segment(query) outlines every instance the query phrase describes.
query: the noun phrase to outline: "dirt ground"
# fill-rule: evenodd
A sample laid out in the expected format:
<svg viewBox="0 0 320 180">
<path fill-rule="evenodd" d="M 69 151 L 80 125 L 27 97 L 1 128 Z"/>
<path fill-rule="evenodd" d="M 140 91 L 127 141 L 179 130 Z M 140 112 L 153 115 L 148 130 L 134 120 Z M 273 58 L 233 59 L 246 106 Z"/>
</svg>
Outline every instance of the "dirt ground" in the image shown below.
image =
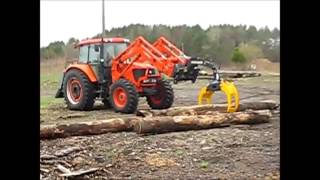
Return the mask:
<svg viewBox="0 0 320 180">
<path fill-rule="evenodd" d="M 272 123 L 256 125 L 241 125 L 205 130 L 168 133 L 148 136 L 141 136 L 131 132 L 113 133 L 101 135 L 73 137 L 62 139 L 40 141 L 41 167 L 41 175 L 43 179 L 60 179 L 61 172 L 57 169 L 58 163 L 73 171 L 83 169 L 100 168 L 93 173 L 77 179 L 191 179 L 279 179 L 280 163 L 280 152 L 279 145 L 280 128 L 279 109 L 273 113 Z M 45 125 L 75 121 L 86 121 L 104 119 L 115 117 L 132 116 L 115 113 L 111 110 L 103 108 L 100 103 L 96 103 L 95 110 L 87 112 L 68 111 L 62 100 L 40 109 L 41 125 Z M 260 77 L 236 79 L 235 83 L 239 90 L 241 102 L 245 102 L 265 100 L 273 100 L 279 103 L 280 91 L 279 76 L 264 75 Z M 190 105 L 197 104 L 197 95 L 201 87 L 207 84 L 208 80 L 202 80 L 195 83 L 185 82 L 174 85 L 175 101 L 173 106 Z M 214 99 L 214 103 L 225 103 L 224 94 L 217 93 Z M 42 88 L 41 95 L 46 96 L 54 96 L 55 90 Z M 75 146 L 78 150 L 66 155 L 60 156 L 59 152 Z M 145 99 L 141 98 L 139 102 L 139 109 L 148 109 Z"/>
</svg>

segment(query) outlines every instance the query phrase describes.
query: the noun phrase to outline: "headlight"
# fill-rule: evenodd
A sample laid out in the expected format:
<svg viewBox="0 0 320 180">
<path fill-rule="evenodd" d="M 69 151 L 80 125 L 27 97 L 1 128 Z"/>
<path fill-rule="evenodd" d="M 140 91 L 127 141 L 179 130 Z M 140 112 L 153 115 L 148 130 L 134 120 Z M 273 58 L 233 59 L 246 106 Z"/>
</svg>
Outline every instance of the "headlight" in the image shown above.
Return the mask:
<svg viewBox="0 0 320 180">
<path fill-rule="evenodd" d="M 153 75 L 157 74 L 157 70 L 155 69 L 149 69 L 148 72 L 149 75 Z"/>
</svg>

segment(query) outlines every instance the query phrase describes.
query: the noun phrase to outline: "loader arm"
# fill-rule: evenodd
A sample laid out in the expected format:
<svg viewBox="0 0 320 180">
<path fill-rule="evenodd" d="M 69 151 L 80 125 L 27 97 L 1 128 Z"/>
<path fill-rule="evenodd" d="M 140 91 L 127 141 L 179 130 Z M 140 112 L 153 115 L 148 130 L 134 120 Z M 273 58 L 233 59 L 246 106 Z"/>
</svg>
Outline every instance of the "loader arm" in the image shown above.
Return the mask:
<svg viewBox="0 0 320 180">
<path fill-rule="evenodd" d="M 197 64 L 192 64 L 190 63 L 192 59 L 192 58 L 187 56 L 178 48 L 172 43 L 163 36 L 153 43 L 153 46 L 166 56 L 171 63 L 175 64 L 175 70 L 173 75 L 174 83 L 176 84 L 181 81 L 187 81 L 191 80 L 194 83 L 196 81 L 198 74 L 200 70 Z"/>
<path fill-rule="evenodd" d="M 175 63 L 184 64 L 188 63 L 187 62 L 187 59 L 184 57 L 186 57 L 183 52 L 174 45 L 164 37 L 163 36 L 158 39 L 158 40 L 153 43 L 153 46 L 166 56 L 167 58 L 171 58 Z"/>
<path fill-rule="evenodd" d="M 126 50 L 121 53 L 116 57 L 113 59 L 112 66 L 113 75 L 112 80 L 113 82 L 117 80 L 122 77 L 126 70 L 130 68 L 134 62 L 144 63 L 146 64 L 150 64 L 156 68 L 159 72 L 167 75 L 168 76 L 172 76 L 174 71 L 174 66 L 175 64 L 170 61 L 158 50 L 149 43 L 142 37 L 140 36 L 129 45 Z M 116 73 L 119 72 L 121 73 Z"/>
</svg>

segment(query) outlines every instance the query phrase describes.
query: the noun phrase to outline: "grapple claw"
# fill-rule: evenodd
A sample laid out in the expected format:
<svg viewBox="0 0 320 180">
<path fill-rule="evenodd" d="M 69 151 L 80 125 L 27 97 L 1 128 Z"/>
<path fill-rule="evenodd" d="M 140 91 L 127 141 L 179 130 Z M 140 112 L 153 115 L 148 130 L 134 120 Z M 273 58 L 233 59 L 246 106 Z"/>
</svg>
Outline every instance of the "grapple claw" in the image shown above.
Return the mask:
<svg viewBox="0 0 320 180">
<path fill-rule="evenodd" d="M 233 82 L 222 80 L 220 84 L 220 90 L 224 92 L 226 94 L 227 98 L 228 105 L 227 108 L 227 112 L 234 112 L 238 110 L 239 106 L 239 95 L 238 91 Z M 212 96 L 214 95 L 214 91 L 211 90 L 206 87 L 202 87 L 200 91 L 198 97 L 198 104 L 203 104 L 203 101 L 206 101 L 207 104 L 212 104 Z"/>
<path fill-rule="evenodd" d="M 239 95 L 238 91 L 233 82 L 226 81 L 222 80 L 220 84 L 220 89 L 226 94 L 227 98 L 228 105 L 227 110 L 227 112 L 234 112 L 238 110 L 239 106 Z"/>
<path fill-rule="evenodd" d="M 202 87 L 204 88 L 201 88 L 198 98 L 198 104 L 203 104 L 204 99 L 208 105 L 209 103 L 210 105 L 212 97 L 214 94 L 214 92 L 207 89 L 207 87 Z"/>
</svg>

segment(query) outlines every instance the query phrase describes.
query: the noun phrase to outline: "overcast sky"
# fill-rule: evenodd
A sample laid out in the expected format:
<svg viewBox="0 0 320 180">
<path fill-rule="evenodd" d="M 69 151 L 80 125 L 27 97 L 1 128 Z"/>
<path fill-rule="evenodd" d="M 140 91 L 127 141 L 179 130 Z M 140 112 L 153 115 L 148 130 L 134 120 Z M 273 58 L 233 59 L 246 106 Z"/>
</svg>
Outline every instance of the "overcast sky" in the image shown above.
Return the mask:
<svg viewBox="0 0 320 180">
<path fill-rule="evenodd" d="M 276 27 L 280 29 L 280 1 L 201 1 L 111 1 L 105 0 L 105 7 L 106 29 L 110 30 L 113 27 L 119 27 L 135 23 L 139 23 L 149 25 L 157 24 L 178 25 L 184 24 L 191 25 L 199 24 L 202 28 L 206 29 L 211 25 L 226 24 L 239 25 L 239 24 L 254 25 L 258 28 L 267 26 L 271 29 Z M 101 21 L 102 11 L 102 1 L 94 0 L 89 1 L 83 0 L 78 1 L 74 0 L 70 1 L 47 1 L 41 0 L 40 30 L 41 34 L 41 47 L 46 46 L 51 42 L 56 41 L 62 41 L 66 42 L 71 36 L 81 40 L 88 37 L 91 37 L 102 31 L 102 25 Z"/>
</svg>

